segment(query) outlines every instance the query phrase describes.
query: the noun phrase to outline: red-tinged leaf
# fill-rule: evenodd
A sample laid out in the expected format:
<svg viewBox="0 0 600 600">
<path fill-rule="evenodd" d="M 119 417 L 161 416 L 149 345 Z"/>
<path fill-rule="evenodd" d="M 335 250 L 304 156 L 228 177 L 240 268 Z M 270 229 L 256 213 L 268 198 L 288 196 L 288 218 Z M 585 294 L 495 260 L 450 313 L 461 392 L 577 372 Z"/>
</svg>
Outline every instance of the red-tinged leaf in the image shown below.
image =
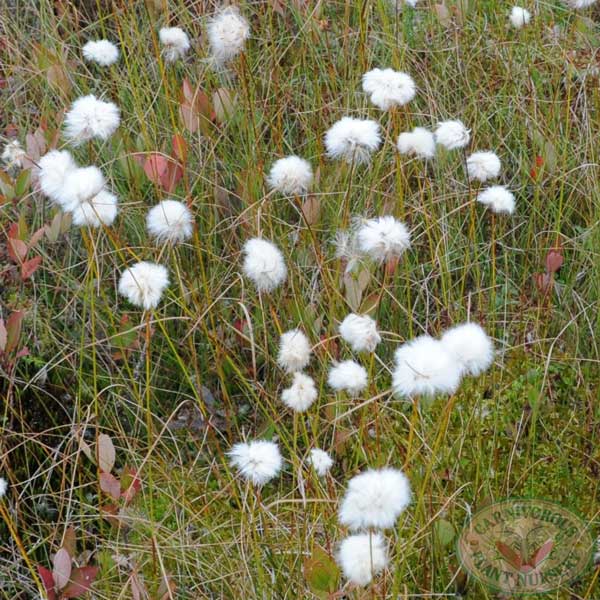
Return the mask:
<svg viewBox="0 0 600 600">
<path fill-rule="evenodd" d="M 209 98 L 207 94 L 203 91 L 198 89 L 196 93 L 195 100 L 195 105 L 199 113 L 207 119 L 212 120 L 213 116 L 213 112 L 211 103 Z"/>
<path fill-rule="evenodd" d="M 509 546 L 498 540 L 495 545 L 506 561 L 517 570 L 520 570 L 522 563 L 522 557 L 518 554 Z"/>
<path fill-rule="evenodd" d="M 173 155 L 177 158 L 184 163 L 187 157 L 187 145 L 185 140 L 181 134 L 175 134 L 172 138 L 172 143 Z"/>
<path fill-rule="evenodd" d="M 132 600 L 146 600 L 148 597 L 148 593 L 145 587 L 138 577 L 137 573 L 131 573 L 130 581 L 132 596 Z"/>
<path fill-rule="evenodd" d="M 544 272 L 546 273 L 538 273 L 534 275 L 534 279 L 536 287 L 540 293 L 544 294 L 548 294 L 552 289 L 553 277 L 551 274 Z"/>
<path fill-rule="evenodd" d="M 121 495 L 127 504 L 130 503 L 141 488 L 141 481 L 136 471 L 128 467 L 124 467 L 120 482 L 122 493 Z"/>
<path fill-rule="evenodd" d="M 76 557 L 76 534 L 73 526 L 69 526 L 66 530 L 64 534 L 62 546 L 68 553 L 72 557 Z"/>
<path fill-rule="evenodd" d="M 546 269 L 548 273 L 556 273 L 560 269 L 564 262 L 564 258 L 560 249 L 550 249 L 546 256 Z"/>
<path fill-rule="evenodd" d="M 22 263 L 21 268 L 21 274 L 23 281 L 31 277 L 39 267 L 42 261 L 42 256 L 37 256 Z"/>
<path fill-rule="evenodd" d="M 180 111 L 180 115 L 183 123 L 186 129 L 191 133 L 195 133 L 199 128 L 200 124 L 198 115 L 194 107 L 189 102 L 185 101 L 179 107 Z"/>
<path fill-rule="evenodd" d="M 157 592 L 157 596 L 158 600 L 166 600 L 172 598 L 174 593 L 176 590 L 176 584 L 172 579 L 170 575 L 164 575 L 160 585 Z"/>
<path fill-rule="evenodd" d="M 45 567 L 41 566 L 37 566 L 37 571 L 39 576 L 42 581 L 45 590 L 49 600 L 56 600 L 56 596 L 54 580 L 51 571 Z"/>
<path fill-rule="evenodd" d="M 118 516 L 119 514 L 119 509 L 117 506 L 110 504 L 100 507 L 100 511 L 103 515 L 103 516 L 112 526 L 117 527 L 121 526 L 121 521 Z"/>
<path fill-rule="evenodd" d="M 146 155 L 143 153 L 134 153 L 130 155 L 140 167 L 144 168 L 144 167 L 146 160 Z"/>
<path fill-rule="evenodd" d="M 189 104 L 193 103 L 194 99 L 194 90 L 191 84 L 187 78 L 184 78 L 182 85 L 182 93 L 183 99 L 185 99 Z"/>
<path fill-rule="evenodd" d="M 170 193 L 174 191 L 177 185 L 183 176 L 183 168 L 179 163 L 169 162 L 165 173 L 161 176 L 160 181 L 161 185 L 166 192 Z"/>
<path fill-rule="evenodd" d="M 32 235 L 29 241 L 28 246 L 29 249 L 33 248 L 42 238 L 44 236 L 46 229 L 45 225 L 39 229 L 35 232 Z"/>
<path fill-rule="evenodd" d="M 19 239 L 9 238 L 8 241 L 8 252 L 13 261 L 21 265 L 27 254 L 28 249 L 26 243 Z"/>
<path fill-rule="evenodd" d="M 166 157 L 157 153 L 152 153 L 146 157 L 146 160 L 144 164 L 144 171 L 149 179 L 154 183 L 158 185 L 168 166 L 168 161 Z"/>
<path fill-rule="evenodd" d="M 14 222 L 9 226 L 8 233 L 8 238 L 11 239 L 20 239 L 19 224 L 15 222 Z"/>
<path fill-rule="evenodd" d="M 7 332 L 5 324 L 3 319 L 0 318 L 0 351 L 2 352 L 5 350 L 7 342 Z"/>
<path fill-rule="evenodd" d="M 320 215 L 321 211 L 321 199 L 319 196 L 311 194 L 306 197 L 303 202 L 301 208 L 304 219 L 307 225 L 310 226 L 315 225 L 319 220 Z"/>
<path fill-rule="evenodd" d="M 74 568 L 71 577 L 71 581 L 67 587 L 61 592 L 61 598 L 76 598 L 90 591 L 99 569 L 94 566 L 83 566 L 85 567 Z"/>
<path fill-rule="evenodd" d="M 116 456 L 115 448 L 111 439 L 108 435 L 102 433 L 98 436 L 97 447 L 97 452 L 96 450 L 98 465 L 100 470 L 106 473 L 110 473 L 111 472 L 115 462 Z"/>
<path fill-rule="evenodd" d="M 63 547 L 57 551 L 54 557 L 52 575 L 57 589 L 61 590 L 67 586 L 70 579 L 72 567 L 72 560 L 68 552 Z"/>
<path fill-rule="evenodd" d="M 529 562 L 534 568 L 538 566 L 550 553 L 553 547 L 554 543 L 552 539 L 549 539 L 534 553 Z"/>
<path fill-rule="evenodd" d="M 27 347 L 25 347 L 21 349 L 16 353 L 15 358 L 18 359 L 29 355 L 29 351 Z"/>
<path fill-rule="evenodd" d="M 223 123 L 230 119 L 234 113 L 237 101 L 237 97 L 228 90 L 224 88 L 219 88 L 213 93 L 212 100 L 214 109 L 215 117 L 218 122 Z"/>
<path fill-rule="evenodd" d="M 6 340 L 5 350 L 7 353 L 11 352 L 17 348 L 19 341 L 21 330 L 22 321 L 25 315 L 24 311 L 14 311 L 8 318 L 6 322 L 7 342 Z"/>
<path fill-rule="evenodd" d="M 121 490 L 119 481 L 111 474 L 106 472 L 101 472 L 99 476 L 99 482 L 101 490 L 112 497 L 114 500 L 118 500 L 121 494 Z"/>
</svg>

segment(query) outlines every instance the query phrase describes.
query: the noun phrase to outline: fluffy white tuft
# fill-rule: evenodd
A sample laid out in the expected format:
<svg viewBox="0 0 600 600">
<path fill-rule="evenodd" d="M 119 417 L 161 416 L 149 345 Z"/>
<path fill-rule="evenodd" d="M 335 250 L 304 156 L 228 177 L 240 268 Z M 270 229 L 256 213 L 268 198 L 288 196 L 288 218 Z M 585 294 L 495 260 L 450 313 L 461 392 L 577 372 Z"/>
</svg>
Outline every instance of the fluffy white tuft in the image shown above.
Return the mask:
<svg viewBox="0 0 600 600">
<path fill-rule="evenodd" d="M 307 461 L 314 469 L 319 476 L 324 477 L 329 471 L 333 465 L 333 460 L 328 453 L 321 449 L 317 448 L 313 448 L 310 452 Z"/>
<path fill-rule="evenodd" d="M 410 246 L 410 234 L 406 226 L 392 216 L 384 216 L 364 221 L 358 229 L 356 233 L 357 242 L 359 250 L 377 261 L 382 261 L 387 260 L 401 256 Z"/>
<path fill-rule="evenodd" d="M 467 159 L 467 169 L 469 178 L 478 180 L 483 182 L 489 179 L 498 177 L 501 169 L 501 163 L 499 158 L 495 153 L 488 151 L 481 151 L 471 154 Z"/>
<path fill-rule="evenodd" d="M 164 266 L 149 262 L 141 261 L 128 268 L 122 273 L 118 286 L 119 293 L 126 298 L 134 305 L 148 310 L 155 308 L 160 302 L 163 292 L 169 283 L 168 271 Z"/>
<path fill-rule="evenodd" d="M 189 238 L 192 234 L 193 218 L 191 212 L 184 203 L 171 199 L 167 199 L 159 203 L 148 211 L 146 219 L 148 233 L 160 243 L 164 242 L 179 243 Z"/>
<path fill-rule="evenodd" d="M 414 80 L 406 73 L 396 71 L 390 68 L 382 69 L 376 68 L 364 74 L 362 80 L 362 87 L 364 92 L 370 94 L 370 99 L 373 104 L 382 110 L 386 111 L 396 106 L 403 106 L 409 102 L 414 98 L 416 91 L 416 86 Z"/>
<path fill-rule="evenodd" d="M 526 9 L 518 6 L 514 6 L 511 11 L 509 17 L 510 22 L 513 27 L 517 29 L 523 28 L 525 26 L 530 23 L 531 17 L 531 13 Z"/>
<path fill-rule="evenodd" d="M 56 201 L 64 211 L 71 212 L 78 208 L 82 203 L 92 201 L 103 189 L 105 185 L 105 179 L 100 169 L 94 166 L 78 167 L 68 172 L 64 180 L 63 185 L 56 197 Z"/>
<path fill-rule="evenodd" d="M 103 189 L 100 192 L 88 200 L 83 201 L 72 209 L 72 214 L 73 224 L 77 226 L 82 226 L 99 227 L 103 225 L 108 226 L 112 225 L 118 213 L 118 201 L 115 195 Z"/>
<path fill-rule="evenodd" d="M 406 343 L 396 350 L 395 356 L 396 366 L 393 374 L 392 385 L 394 393 L 401 397 L 426 396 L 433 396 L 437 394 L 453 394 L 459 386 L 461 377 L 461 367 L 457 361 L 440 342 L 429 336 L 424 335 Z"/>
<path fill-rule="evenodd" d="M 281 399 L 286 406 L 296 412 L 304 412 L 312 405 L 317 398 L 318 394 L 314 381 L 311 377 L 299 372 L 295 372 L 293 378 L 293 382 L 291 386 L 283 391 L 281 395 Z"/>
<path fill-rule="evenodd" d="M 487 206 L 495 213 L 505 213 L 512 214 L 515 209 L 515 199 L 513 193 L 503 186 L 492 186 L 480 192 L 477 197 L 478 202 Z"/>
<path fill-rule="evenodd" d="M 1 159 L 9 168 L 15 166 L 21 167 L 23 163 L 23 159 L 27 156 L 19 141 L 15 139 L 5 145 L 2 154 Z"/>
<path fill-rule="evenodd" d="M 234 445 L 228 453 L 230 457 L 231 465 L 237 469 L 244 479 L 249 481 L 256 486 L 262 486 L 277 475 L 280 471 L 282 467 L 282 458 L 277 444 L 264 440 L 255 440 L 247 443 L 238 443 Z"/>
<path fill-rule="evenodd" d="M 41 158 L 38 162 L 39 167 L 38 178 L 41 191 L 55 204 L 61 204 L 62 192 L 67 175 L 76 169 L 77 166 L 71 154 L 67 151 L 52 150 Z"/>
<path fill-rule="evenodd" d="M 368 381 L 367 371 L 360 365 L 354 361 L 350 360 L 346 360 L 333 366 L 330 370 L 328 376 L 328 384 L 336 391 L 345 391 L 352 396 L 356 396 L 367 387 Z"/>
<path fill-rule="evenodd" d="M 445 332 L 441 339 L 441 343 L 444 347 L 454 358 L 465 373 L 476 376 L 488 370 L 493 361 L 494 353 L 494 348 L 492 342 L 482 327 L 475 323 L 466 323 L 454 327 Z"/>
<path fill-rule="evenodd" d="M 565 0 L 566 4 L 572 8 L 577 9 L 587 8 L 587 7 L 591 6 L 596 3 L 597 0 Z"/>
<path fill-rule="evenodd" d="M 381 534 L 370 534 L 366 533 L 349 536 L 341 542 L 337 555 L 338 562 L 345 577 L 352 583 L 361 586 L 365 586 L 371 582 L 373 577 L 385 569 L 389 562 L 386 544 Z"/>
<path fill-rule="evenodd" d="M 364 351 L 373 352 L 382 339 L 377 330 L 377 323 L 370 316 L 351 313 L 342 322 L 339 327 L 341 337 L 349 344 L 353 351 L 358 352 Z"/>
<path fill-rule="evenodd" d="M 297 156 L 289 156 L 278 160 L 274 163 L 267 177 L 267 182 L 270 188 L 279 192 L 285 195 L 305 195 L 309 190 L 313 181 L 313 173 L 311 165 L 308 161 Z"/>
<path fill-rule="evenodd" d="M 311 346 L 309 341 L 305 334 L 299 329 L 293 329 L 293 330 L 283 333 L 280 340 L 280 345 L 278 357 L 278 364 L 288 372 L 292 373 L 301 370 L 307 366 L 310 360 L 311 350 Z"/>
<path fill-rule="evenodd" d="M 372 120 L 365 120 L 349 117 L 343 117 L 332 126 L 325 134 L 325 143 L 327 154 L 331 159 L 340 159 L 350 164 L 354 162 L 360 164 L 369 162 L 372 153 L 379 148 L 381 141 L 380 128 L 378 123 Z"/>
<path fill-rule="evenodd" d="M 190 42 L 187 33 L 180 28 L 176 27 L 170 27 L 166 28 L 161 28 L 159 32 L 159 39 L 163 47 L 163 54 L 166 62 L 174 62 L 180 58 L 184 58 L 190 47 Z"/>
<path fill-rule="evenodd" d="M 75 146 L 93 138 L 98 138 L 104 140 L 108 139 L 116 130 L 120 123 L 120 110 L 114 103 L 100 100 L 93 95 L 86 95 L 75 100 L 65 117 L 65 135 Z"/>
<path fill-rule="evenodd" d="M 434 134 L 422 127 L 415 127 L 412 132 L 405 132 L 400 134 L 397 140 L 397 148 L 400 154 L 412 156 L 425 159 L 432 159 L 435 155 L 435 139 Z"/>
<path fill-rule="evenodd" d="M 8 487 L 8 483 L 5 478 L 0 478 L 0 498 L 4 497 L 6 494 Z"/>
<path fill-rule="evenodd" d="M 449 150 L 466 147 L 470 140 L 470 132 L 460 120 L 447 120 L 439 123 L 435 131 L 435 139 L 437 143 Z"/>
<path fill-rule="evenodd" d="M 384 468 L 378 470 L 370 469 L 354 477 L 349 481 L 347 491 L 342 501 L 339 512 L 339 522 L 354 530 L 365 528 L 385 529 L 393 527 L 397 518 L 409 504 L 411 499 L 411 491 L 409 481 L 402 471 L 392 468 Z"/>
<path fill-rule="evenodd" d="M 233 59 L 244 50 L 245 44 L 250 35 L 250 26 L 246 19 L 242 16 L 237 8 L 230 6 L 217 13 L 208 23 L 208 37 L 211 55 L 217 64 L 223 64 Z"/>
<path fill-rule="evenodd" d="M 265 292 L 269 292 L 275 289 L 284 282 L 287 276 L 287 269 L 282 253 L 272 242 L 259 238 L 253 238 L 245 243 L 243 250 L 245 256 L 242 268 L 244 273 L 254 284 L 258 291 Z"/>
<path fill-rule="evenodd" d="M 84 59 L 89 62 L 94 62 L 101 66 L 109 66 L 117 62 L 119 55 L 119 51 L 116 45 L 105 39 L 95 41 L 90 41 L 85 44 L 82 49 Z"/>
</svg>

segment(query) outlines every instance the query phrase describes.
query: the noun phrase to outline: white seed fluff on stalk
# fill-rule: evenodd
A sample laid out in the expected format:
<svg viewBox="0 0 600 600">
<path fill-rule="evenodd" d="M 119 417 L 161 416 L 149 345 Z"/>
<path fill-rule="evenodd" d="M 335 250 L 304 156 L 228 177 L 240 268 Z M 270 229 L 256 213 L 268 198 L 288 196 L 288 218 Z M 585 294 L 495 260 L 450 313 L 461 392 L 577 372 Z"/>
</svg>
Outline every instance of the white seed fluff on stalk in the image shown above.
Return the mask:
<svg viewBox="0 0 600 600">
<path fill-rule="evenodd" d="M 333 366 L 330 370 L 328 376 L 328 385 L 336 391 L 345 391 L 352 396 L 356 396 L 367 387 L 368 381 L 368 377 L 366 369 L 354 361 L 350 360 L 346 360 Z"/>
<path fill-rule="evenodd" d="M 300 372 L 296 372 L 293 377 L 293 381 L 291 386 L 283 391 L 281 395 L 281 399 L 286 406 L 296 412 L 304 412 L 312 405 L 317 398 L 318 394 L 314 380 L 310 377 Z"/>
<path fill-rule="evenodd" d="M 572 8 L 576 9 L 580 9 L 589 7 L 596 3 L 598 1 L 596 0 L 564 0 L 566 4 Z"/>
<path fill-rule="evenodd" d="M 217 64 L 223 64 L 233 59 L 244 50 L 246 42 L 250 35 L 250 27 L 248 21 L 242 16 L 237 8 L 231 6 L 222 10 L 209 20 L 207 31 L 211 55 Z"/>
<path fill-rule="evenodd" d="M 63 210 L 67 212 L 72 212 L 84 202 L 90 201 L 103 190 L 106 182 L 104 177 L 100 169 L 94 166 L 78 167 L 69 171 L 66 175 L 61 189 L 56 196 L 56 200 Z"/>
<path fill-rule="evenodd" d="M 128 268 L 123 272 L 119 281 L 118 288 L 119 293 L 126 298 L 134 305 L 147 310 L 155 308 L 159 303 L 165 289 L 169 283 L 168 271 L 164 266 L 149 262 L 141 261 Z"/>
<path fill-rule="evenodd" d="M 341 337 L 349 344 L 353 351 L 358 352 L 364 351 L 373 352 L 378 344 L 382 341 L 377 329 L 377 323 L 370 316 L 351 313 L 342 322 L 339 327 Z"/>
<path fill-rule="evenodd" d="M 335 256 L 346 263 L 345 272 L 349 274 L 359 262 L 362 256 L 358 246 L 358 242 L 356 238 L 355 232 L 345 231 L 338 231 L 335 235 L 333 241 L 335 248 Z"/>
<path fill-rule="evenodd" d="M 386 543 L 381 534 L 366 534 L 351 535 L 341 542 L 337 555 L 338 562 L 344 575 L 350 582 L 360 586 L 365 586 L 371 582 L 373 577 L 385 569 L 389 562 Z"/>
<path fill-rule="evenodd" d="M 411 498 L 410 483 L 402 471 L 392 468 L 370 469 L 354 477 L 349 481 L 347 491 L 342 501 L 339 511 L 339 522 L 354 530 L 365 528 L 385 529 L 393 527 L 398 516 L 403 512 L 410 502 Z"/>
<path fill-rule="evenodd" d="M 9 167 L 16 166 L 21 167 L 23 163 L 23 159 L 26 157 L 26 153 L 18 140 L 13 140 L 4 146 L 1 158 L 4 163 Z"/>
<path fill-rule="evenodd" d="M 244 273 L 254 284 L 258 291 L 265 292 L 269 292 L 275 289 L 284 282 L 287 276 L 287 268 L 282 254 L 278 247 L 271 242 L 260 238 L 253 238 L 245 243 L 243 251 L 245 255 L 242 268 Z"/>
<path fill-rule="evenodd" d="M 72 214 L 73 224 L 77 226 L 82 226 L 99 227 L 103 225 L 108 226 L 112 225 L 118 213 L 118 201 L 115 195 L 104 189 L 90 199 L 82 202 L 72 209 Z"/>
<path fill-rule="evenodd" d="M 511 11 L 509 17 L 510 22 L 513 27 L 517 29 L 521 29 L 529 23 L 531 19 L 531 13 L 526 9 L 518 6 L 514 6 Z"/>
<path fill-rule="evenodd" d="M 306 160 L 297 156 L 289 156 L 278 160 L 274 163 L 267 177 L 267 183 L 269 188 L 277 191 L 285 195 L 304 195 L 310 190 L 313 180 L 313 171 L 310 163 Z"/>
<path fill-rule="evenodd" d="M 120 109 L 113 103 L 100 100 L 93 95 L 86 95 L 75 100 L 65 117 L 65 135 L 75 146 L 94 138 L 106 140 L 116 131 L 120 123 Z"/>
<path fill-rule="evenodd" d="M 255 440 L 247 443 L 238 443 L 234 445 L 228 453 L 231 465 L 237 469 L 242 477 L 257 486 L 262 486 L 275 477 L 280 471 L 282 467 L 282 458 L 277 444 L 266 440 Z"/>
<path fill-rule="evenodd" d="M 416 127 L 410 132 L 405 132 L 400 134 L 397 140 L 397 148 L 400 154 L 411 156 L 424 159 L 432 159 L 435 155 L 435 138 L 433 133 L 422 127 Z"/>
<path fill-rule="evenodd" d="M 146 217 L 147 229 L 150 235 L 156 239 L 158 243 L 167 242 L 174 244 L 182 242 L 191 237 L 192 233 L 193 218 L 190 209 L 183 203 L 172 199 L 168 199 L 161 202 L 149 210 Z"/>
<path fill-rule="evenodd" d="M 465 147 L 470 142 L 470 132 L 460 120 L 448 120 L 439 123 L 434 133 L 436 142 L 448 150 L 451 150 Z"/>
<path fill-rule="evenodd" d="M 465 323 L 454 327 L 445 332 L 441 339 L 441 343 L 444 347 L 455 359 L 465 373 L 476 376 L 488 370 L 493 361 L 494 353 L 494 349 L 493 344 L 489 337 L 481 326 L 475 323 Z"/>
<path fill-rule="evenodd" d="M 288 372 L 292 373 L 304 369 L 310 361 L 311 351 L 311 346 L 309 341 L 305 334 L 299 329 L 294 329 L 281 334 L 278 358 L 278 364 Z"/>
<path fill-rule="evenodd" d="M 38 164 L 39 166 L 38 179 L 41 191 L 45 195 L 55 204 L 61 204 L 62 192 L 67 175 L 76 169 L 77 165 L 69 151 L 64 150 L 52 150 L 39 159 Z"/>
<path fill-rule="evenodd" d="M 364 74 L 362 80 L 362 87 L 364 92 L 370 94 L 370 99 L 373 104 L 382 110 L 387 111 L 396 106 L 403 106 L 409 102 L 414 98 L 416 91 L 416 86 L 414 80 L 406 73 L 396 71 L 390 68 L 382 69 L 376 68 Z"/>
<path fill-rule="evenodd" d="M 119 51 L 116 45 L 105 39 L 102 40 L 90 41 L 85 44 L 82 49 L 84 59 L 89 62 L 93 62 L 101 66 L 109 66 L 116 63 L 119 57 Z"/>
<path fill-rule="evenodd" d="M 184 58 L 190 47 L 190 42 L 187 33 L 178 27 L 166 27 L 159 30 L 159 40 L 163 47 L 162 52 L 166 62 L 174 62 L 180 58 Z"/>
<path fill-rule="evenodd" d="M 395 357 L 396 366 L 393 373 L 392 384 L 394 393 L 398 396 L 408 398 L 415 396 L 433 396 L 437 394 L 453 394 L 459 386 L 462 372 L 461 367 L 457 361 L 440 342 L 429 336 L 424 335 L 406 343 L 396 350 Z"/>
<path fill-rule="evenodd" d="M 472 154 L 467 158 L 467 169 L 469 178 L 478 180 L 483 182 L 489 179 L 498 177 L 501 169 L 501 162 L 499 158 L 495 153 L 488 151 L 480 151 Z"/>
<path fill-rule="evenodd" d="M 321 449 L 317 448 L 313 448 L 310 452 L 307 461 L 314 469 L 319 476 L 324 477 L 329 471 L 333 465 L 333 460 L 328 453 Z"/>
<path fill-rule="evenodd" d="M 358 247 L 360 251 L 377 261 L 384 261 L 399 257 L 410 247 L 410 234 L 406 226 L 392 216 L 384 216 L 364 221 L 357 230 L 356 235 Z"/>
<path fill-rule="evenodd" d="M 5 478 L 0 478 L 0 498 L 4 497 L 6 494 L 8 487 L 8 483 Z"/>
<path fill-rule="evenodd" d="M 369 162 L 372 153 L 380 147 L 381 137 L 379 124 L 372 120 L 364 120 L 351 117 L 343 117 L 332 126 L 325 134 L 325 145 L 328 157 L 334 159 L 340 159 L 350 164 L 352 163 L 361 164 Z"/>
<path fill-rule="evenodd" d="M 491 186 L 480 192 L 477 197 L 477 201 L 486 206 L 496 213 L 505 213 L 512 214 L 515 209 L 515 199 L 513 193 L 503 186 Z"/>
</svg>

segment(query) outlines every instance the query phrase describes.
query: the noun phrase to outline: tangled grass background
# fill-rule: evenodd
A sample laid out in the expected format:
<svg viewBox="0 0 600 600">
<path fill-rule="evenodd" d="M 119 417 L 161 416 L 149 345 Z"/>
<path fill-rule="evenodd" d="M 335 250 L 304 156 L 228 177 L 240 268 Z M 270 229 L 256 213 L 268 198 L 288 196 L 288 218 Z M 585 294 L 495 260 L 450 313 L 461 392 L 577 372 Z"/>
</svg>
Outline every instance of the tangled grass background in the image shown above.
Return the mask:
<svg viewBox="0 0 600 600">
<path fill-rule="evenodd" d="M 576 12 L 560 1 L 524 1 L 533 18 L 522 30 L 510 26 L 511 3 L 494 0 L 424 0 L 395 13 L 386 0 L 355 2 L 241 2 L 240 10 L 252 27 L 244 52 L 222 68 L 209 61 L 205 21 L 219 7 L 205 1 L 41 2 L 6 4 L 2 9 L 0 49 L 3 140 L 20 140 L 32 164 L 6 166 L 0 174 L 0 312 L 6 334 L 0 355 L 2 404 L 0 473 L 8 482 L 0 527 L 0 586 L 4 598 L 39 597 L 38 565 L 51 569 L 62 546 L 79 568 L 94 567 L 93 598 L 187 598 L 498 597 L 461 572 L 454 546 L 456 535 L 477 508 L 508 495 L 550 498 L 581 513 L 597 535 L 599 351 L 596 336 L 599 324 L 598 47 L 598 7 Z M 121 207 L 114 225 L 100 229 L 77 228 L 38 191 L 34 163 L 52 147 L 63 147 L 63 119 L 73 100 L 88 93 L 103 97 L 121 108 L 121 125 L 111 138 L 70 148 L 80 164 L 100 166 Z M 347 533 L 336 517 L 348 480 L 366 467 L 401 467 L 410 479 L 413 501 L 387 535 L 391 561 L 366 589 L 347 584 L 334 562 L 337 546 Z M 392 354 L 400 344 L 426 332 L 435 336 L 467 319 L 480 323 L 495 342 L 494 366 L 478 379 L 466 379 L 454 397 L 407 403 L 391 395 Z M 503 160 L 499 182 L 516 194 L 513 215 L 494 215 L 475 201 L 480 186 L 467 180 L 463 153 L 438 150 L 433 161 L 400 156 L 394 145 L 399 133 L 459 118 L 472 130 L 468 151 L 492 150 Z M 412 233 L 412 249 L 386 265 L 361 260 L 349 274 L 332 241 L 355 218 L 388 214 L 405 222 Z M 334 393 L 326 384 L 331 363 L 354 356 L 337 329 L 349 312 L 369 313 L 383 337 L 375 353 L 360 357 L 370 383 L 358 399 Z M 280 334 L 300 326 L 314 347 L 309 369 L 319 397 L 306 414 L 293 415 L 280 400 L 290 380 L 277 364 Z M 374 119 L 382 125 L 383 143 L 367 165 L 345 164 L 325 157 L 324 133 L 343 116 Z M 235 442 L 256 438 L 277 440 L 284 458 L 283 473 L 257 492 L 240 480 L 225 454 Z M 288 266 L 287 282 L 269 295 L 259 294 L 241 273 L 243 243 L 259 234 L 277 243 Z M 119 274 L 138 259 L 160 262 L 168 268 L 171 282 L 157 310 L 142 312 L 117 294 Z M 403 70 L 415 79 L 418 94 L 406 107 L 381 113 L 361 89 L 362 74 L 375 67 Z M 192 238 L 178 246 L 153 243 L 146 230 L 146 211 L 168 197 L 186 202 L 195 217 Z M 293 153 L 308 159 L 316 173 L 311 193 L 300 198 L 270 193 L 265 180 L 274 161 Z M 116 42 L 122 57 L 105 68 L 83 61 L 82 45 L 102 37 Z M 180 59 L 167 63 L 157 32 L 163 26 L 182 27 L 192 46 Z M 597 572 L 591 567 L 579 580 L 545 598 L 596 598 Z M 328 475 L 319 478 L 305 463 L 313 447 L 325 448 L 335 461 Z"/>
</svg>

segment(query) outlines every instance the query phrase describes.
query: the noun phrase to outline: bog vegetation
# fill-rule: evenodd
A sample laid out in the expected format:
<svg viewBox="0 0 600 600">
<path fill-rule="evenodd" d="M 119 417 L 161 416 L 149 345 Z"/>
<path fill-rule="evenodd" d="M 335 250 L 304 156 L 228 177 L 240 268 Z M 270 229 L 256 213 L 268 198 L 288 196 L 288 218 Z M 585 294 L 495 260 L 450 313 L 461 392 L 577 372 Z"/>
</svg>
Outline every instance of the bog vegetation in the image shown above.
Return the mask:
<svg viewBox="0 0 600 600">
<path fill-rule="evenodd" d="M 192 599 L 203 598 L 501 598 L 464 572 L 456 555 L 456 538 L 473 513 L 495 500 L 521 495 L 551 499 L 579 513 L 597 536 L 598 448 L 600 249 L 598 5 L 587 0 L 523 0 L 521 7 L 499 0 L 259 1 L 224 7 L 210 1 L 169 0 L 53 2 L 3 2 L 0 38 L 3 164 L 0 174 L 0 587 L 4 598 Z M 545 598 L 598 598 L 597 572 L 592 564 L 581 576 Z"/>
</svg>

